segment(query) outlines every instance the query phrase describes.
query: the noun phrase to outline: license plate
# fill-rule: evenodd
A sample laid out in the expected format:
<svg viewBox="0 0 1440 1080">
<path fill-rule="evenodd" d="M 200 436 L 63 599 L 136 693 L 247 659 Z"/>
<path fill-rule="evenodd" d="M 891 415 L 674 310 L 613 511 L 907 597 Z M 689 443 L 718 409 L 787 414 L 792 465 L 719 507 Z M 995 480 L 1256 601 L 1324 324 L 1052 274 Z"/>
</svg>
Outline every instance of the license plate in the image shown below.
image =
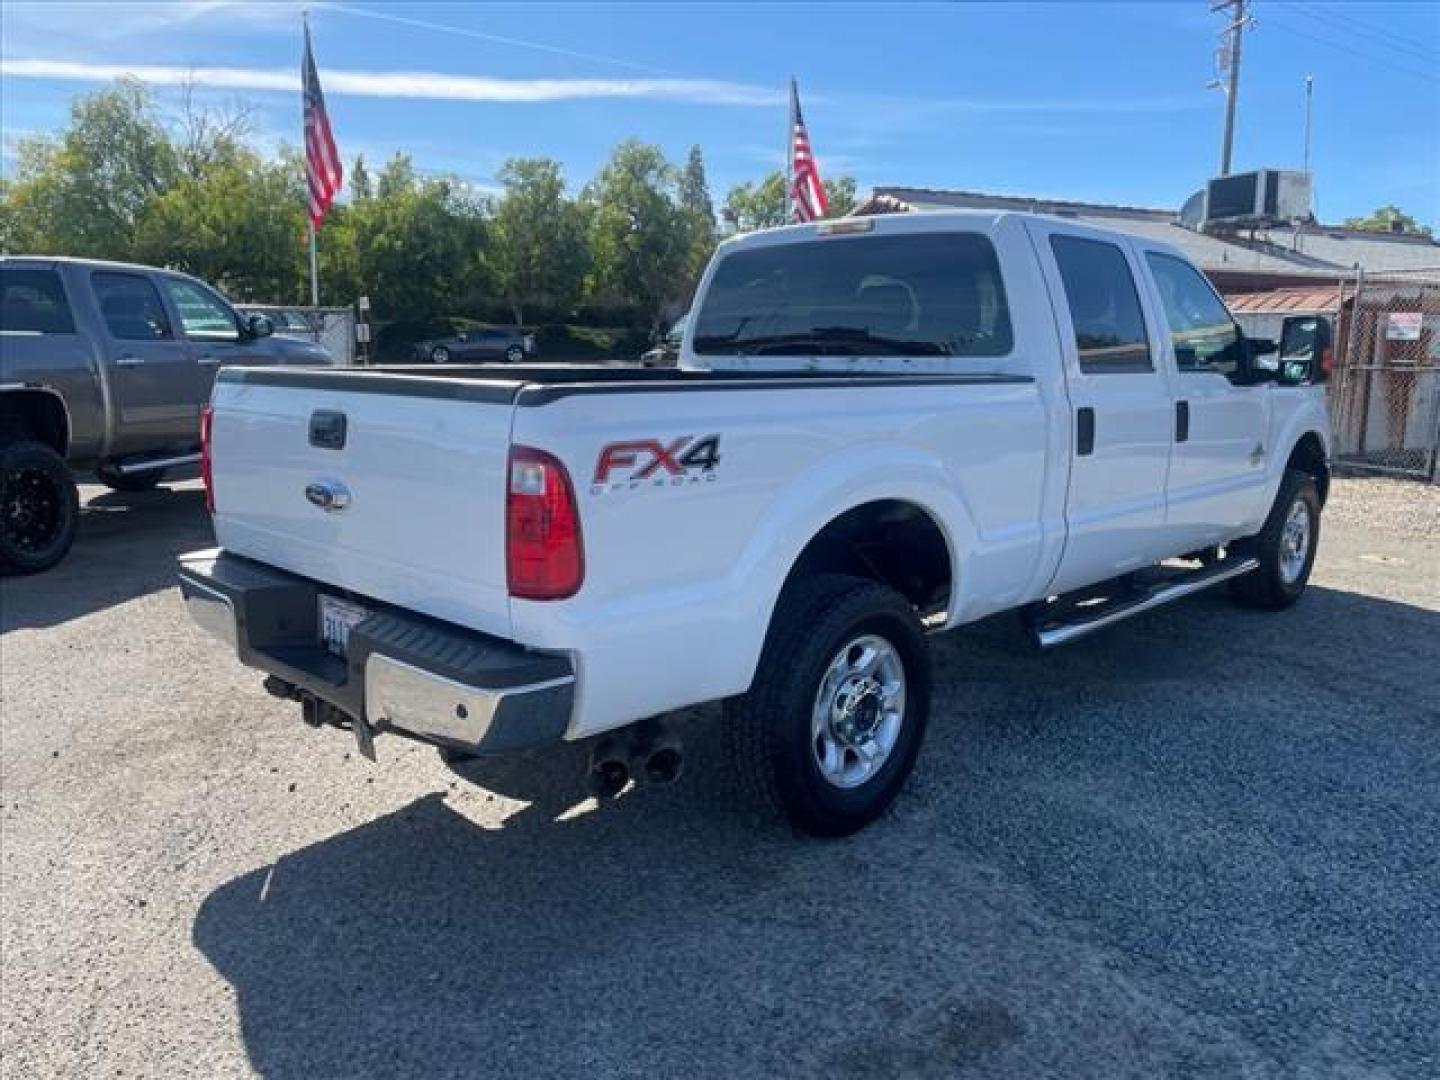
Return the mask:
<svg viewBox="0 0 1440 1080">
<path fill-rule="evenodd" d="M 346 655 L 351 631 L 370 614 L 368 610 L 357 604 L 338 598 L 322 595 L 319 600 L 319 607 L 322 639 L 326 648 L 333 653 L 342 657 Z"/>
</svg>

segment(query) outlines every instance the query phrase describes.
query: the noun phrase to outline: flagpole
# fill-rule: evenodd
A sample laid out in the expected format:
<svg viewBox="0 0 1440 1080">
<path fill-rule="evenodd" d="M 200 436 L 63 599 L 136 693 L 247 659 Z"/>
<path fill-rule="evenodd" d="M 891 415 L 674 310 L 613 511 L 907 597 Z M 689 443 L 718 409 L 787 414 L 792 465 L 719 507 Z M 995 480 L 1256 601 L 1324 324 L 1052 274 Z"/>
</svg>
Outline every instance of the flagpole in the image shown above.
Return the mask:
<svg viewBox="0 0 1440 1080">
<path fill-rule="evenodd" d="M 318 256 L 317 235 L 314 219 L 309 214 L 307 205 L 311 306 L 319 308 Z M 309 43 L 308 9 L 302 9 L 302 23 L 306 49 L 308 57 Z M 304 111 L 302 108 L 302 146 L 306 138 L 304 127 Z"/>
<path fill-rule="evenodd" d="M 790 79 L 790 94 L 787 110 L 786 141 L 786 165 L 783 198 L 783 219 L 782 224 L 787 225 L 791 223 L 792 214 L 791 193 L 793 182 L 793 173 L 795 110 L 797 95 L 795 79 L 793 74 Z"/>
<path fill-rule="evenodd" d="M 317 233 L 313 219 L 309 223 L 309 258 L 311 306 L 318 308 L 319 304 L 318 260 Z"/>
</svg>

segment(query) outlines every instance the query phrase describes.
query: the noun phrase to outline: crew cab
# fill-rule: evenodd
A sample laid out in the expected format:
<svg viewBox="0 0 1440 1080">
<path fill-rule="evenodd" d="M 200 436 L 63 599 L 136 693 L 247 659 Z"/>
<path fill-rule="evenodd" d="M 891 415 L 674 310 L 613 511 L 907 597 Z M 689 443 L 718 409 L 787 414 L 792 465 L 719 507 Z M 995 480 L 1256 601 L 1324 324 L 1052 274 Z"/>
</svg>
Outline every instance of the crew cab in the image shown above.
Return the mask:
<svg viewBox="0 0 1440 1080">
<path fill-rule="evenodd" d="M 1206 279 L 1175 249 L 1149 239 L 1018 213 L 961 212 L 847 219 L 756 233 L 724 242 L 704 275 L 674 370 L 530 365 L 313 371 L 221 370 L 207 424 L 206 472 L 219 547 L 181 557 L 179 582 L 190 610 L 313 723 L 349 728 L 367 755 L 385 731 L 460 753 L 489 754 L 556 740 L 592 740 L 591 776 L 597 795 L 677 774 L 683 750 L 664 713 L 720 698 L 739 773 L 758 796 L 810 834 L 848 834 L 886 810 L 912 768 L 927 723 L 932 675 L 925 636 L 1013 608 L 1043 646 L 1054 646 L 1213 584 L 1228 582 L 1240 602 L 1275 609 L 1295 602 L 1310 574 L 1328 482 L 1326 409 L 1309 372 L 1266 364 L 1274 344 L 1247 341 Z"/>
<path fill-rule="evenodd" d="M 56 564 L 71 547 L 79 514 L 73 469 L 89 472 L 116 491 L 139 491 L 155 486 L 169 470 L 199 463 L 199 412 L 208 399 L 216 371 L 222 364 L 326 364 L 330 354 L 314 343 L 269 337 L 273 326 L 265 315 L 242 316 L 207 283 L 177 272 L 138 265 L 45 256 L 0 256 L 0 572 L 37 572 Z"/>
</svg>

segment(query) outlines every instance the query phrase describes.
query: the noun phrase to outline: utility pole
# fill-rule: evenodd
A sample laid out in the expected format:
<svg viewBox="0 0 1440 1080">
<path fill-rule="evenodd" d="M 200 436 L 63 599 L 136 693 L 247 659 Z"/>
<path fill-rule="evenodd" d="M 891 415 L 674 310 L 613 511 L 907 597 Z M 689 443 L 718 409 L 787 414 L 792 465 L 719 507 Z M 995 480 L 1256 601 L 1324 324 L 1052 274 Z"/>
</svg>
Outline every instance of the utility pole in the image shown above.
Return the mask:
<svg viewBox="0 0 1440 1080">
<path fill-rule="evenodd" d="M 1246 26 L 1245 0 L 1222 0 L 1211 7 L 1211 11 L 1233 11 L 1233 18 L 1225 32 L 1229 34 L 1228 57 L 1225 65 L 1228 69 L 1228 84 L 1226 88 L 1226 110 L 1220 171 L 1221 176 L 1229 175 L 1231 167 L 1235 117 L 1237 106 L 1243 30 Z"/>
</svg>

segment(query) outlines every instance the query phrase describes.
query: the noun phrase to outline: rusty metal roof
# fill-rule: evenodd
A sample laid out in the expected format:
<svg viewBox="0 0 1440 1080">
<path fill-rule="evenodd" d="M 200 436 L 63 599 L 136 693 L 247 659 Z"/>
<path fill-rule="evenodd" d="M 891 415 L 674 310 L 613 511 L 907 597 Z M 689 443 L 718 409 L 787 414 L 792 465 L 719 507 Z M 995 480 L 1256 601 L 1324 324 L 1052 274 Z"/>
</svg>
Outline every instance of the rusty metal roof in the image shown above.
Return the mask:
<svg viewBox="0 0 1440 1080">
<path fill-rule="evenodd" d="M 1333 286 L 1320 287 L 1286 288 L 1267 291 L 1225 295 L 1226 304 L 1232 312 L 1252 312 L 1301 313 L 1332 312 L 1339 308 L 1340 290 Z"/>
</svg>

